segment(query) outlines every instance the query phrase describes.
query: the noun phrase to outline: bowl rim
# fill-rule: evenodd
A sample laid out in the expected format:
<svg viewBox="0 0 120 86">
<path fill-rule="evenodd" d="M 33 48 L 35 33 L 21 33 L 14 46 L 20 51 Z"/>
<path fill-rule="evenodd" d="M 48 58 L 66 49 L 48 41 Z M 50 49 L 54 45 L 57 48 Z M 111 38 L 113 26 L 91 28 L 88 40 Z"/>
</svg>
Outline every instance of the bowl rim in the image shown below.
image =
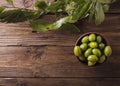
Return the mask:
<svg viewBox="0 0 120 86">
<path fill-rule="evenodd" d="M 87 35 L 92 34 L 100 35 L 105 41 L 106 43 L 106 45 L 110 46 L 110 42 L 108 40 L 106 36 L 101 33 L 97 32 L 89 32 L 85 33 L 78 37 L 77 42 L 76 40 L 75 46 L 77 46 L 80 39 Z"/>
<path fill-rule="evenodd" d="M 98 32 L 88 32 L 86 33 L 85 33 L 78 37 L 77 42 L 76 40 L 75 46 L 79 46 L 78 43 L 83 37 L 87 35 L 92 34 L 98 35 L 102 37 L 106 43 L 107 46 L 110 46 L 110 44 L 107 38 L 107 37 L 102 34 Z M 84 64 L 87 65 L 86 63 L 80 60 L 78 56 L 76 56 L 79 61 Z M 102 65 L 99 63 L 98 63 L 95 65 L 90 67 L 93 67 L 97 65 L 97 66 Z M 105 63 L 107 59 L 107 55 L 106 58 L 104 62 L 102 64 Z"/>
</svg>

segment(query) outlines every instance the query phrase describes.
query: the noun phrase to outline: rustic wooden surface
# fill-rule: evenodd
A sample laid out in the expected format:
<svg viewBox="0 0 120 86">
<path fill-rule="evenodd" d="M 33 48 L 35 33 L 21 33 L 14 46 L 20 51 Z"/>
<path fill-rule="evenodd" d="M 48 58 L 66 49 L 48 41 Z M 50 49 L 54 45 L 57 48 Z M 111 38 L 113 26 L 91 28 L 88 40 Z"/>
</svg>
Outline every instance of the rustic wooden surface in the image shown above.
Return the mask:
<svg viewBox="0 0 120 86">
<path fill-rule="evenodd" d="M 95 24 L 91 24 L 85 20 L 81 21 L 83 22 L 78 22 L 77 25 L 79 25 L 81 32 L 76 34 L 74 33 L 62 33 L 59 31 L 51 31 L 43 33 L 40 33 L 32 32 L 32 30 L 26 22 L 23 23 L 11 24 L 0 23 L 0 86 L 86 86 L 94 84 L 94 86 L 120 86 L 120 32 L 120 1 L 118 0 L 119 1 L 114 4 L 113 4 L 110 11 L 106 14 L 106 18 L 105 22 L 101 25 L 97 26 Z M 101 33 L 108 38 L 109 41 L 113 49 L 113 55 L 108 58 L 107 62 L 101 65 L 93 67 L 88 67 L 85 65 L 79 62 L 77 58 L 73 55 L 73 49 L 75 42 L 79 36 L 87 32 L 97 32 Z M 51 15 L 47 16 L 47 20 L 48 19 L 52 21 Z"/>
</svg>

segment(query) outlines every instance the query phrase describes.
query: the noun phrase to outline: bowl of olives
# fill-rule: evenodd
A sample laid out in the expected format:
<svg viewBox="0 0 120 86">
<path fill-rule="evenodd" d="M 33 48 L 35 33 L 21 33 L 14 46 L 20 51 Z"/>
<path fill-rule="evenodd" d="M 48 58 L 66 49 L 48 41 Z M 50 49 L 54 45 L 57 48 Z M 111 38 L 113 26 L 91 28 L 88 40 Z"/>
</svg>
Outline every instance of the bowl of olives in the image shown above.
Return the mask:
<svg viewBox="0 0 120 86">
<path fill-rule="evenodd" d="M 106 61 L 107 57 L 108 57 L 112 54 L 112 50 L 110 45 L 106 38 L 106 36 L 105 38 L 102 34 L 94 32 L 88 32 L 90 33 L 86 33 L 80 36 L 76 42 L 75 46 L 74 47 L 74 54 L 79 60 L 80 61 L 83 63 L 87 64 L 88 66 L 92 66 L 104 63 Z"/>
</svg>

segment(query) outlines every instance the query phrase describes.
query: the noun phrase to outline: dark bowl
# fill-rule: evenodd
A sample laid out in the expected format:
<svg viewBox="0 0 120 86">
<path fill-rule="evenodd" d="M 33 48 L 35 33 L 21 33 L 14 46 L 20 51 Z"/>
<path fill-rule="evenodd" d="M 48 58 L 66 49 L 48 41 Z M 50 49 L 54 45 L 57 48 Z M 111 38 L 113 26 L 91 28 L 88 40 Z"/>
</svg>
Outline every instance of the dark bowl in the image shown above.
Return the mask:
<svg viewBox="0 0 120 86">
<path fill-rule="evenodd" d="M 104 46 L 108 45 L 109 47 L 110 44 L 106 37 L 102 34 L 97 32 L 89 32 L 87 33 L 86 33 L 80 36 L 77 40 L 75 44 L 75 46 L 80 46 L 82 44 L 81 41 L 82 38 L 87 35 L 92 34 L 98 35 L 102 37 L 102 42 L 106 45 Z M 87 65 L 87 62 L 84 62 L 79 59 L 79 57 L 77 57 L 79 61 Z M 106 56 L 106 60 L 103 62 L 106 62 L 107 58 Z M 99 65 L 99 63 L 95 64 L 98 65 Z"/>
</svg>

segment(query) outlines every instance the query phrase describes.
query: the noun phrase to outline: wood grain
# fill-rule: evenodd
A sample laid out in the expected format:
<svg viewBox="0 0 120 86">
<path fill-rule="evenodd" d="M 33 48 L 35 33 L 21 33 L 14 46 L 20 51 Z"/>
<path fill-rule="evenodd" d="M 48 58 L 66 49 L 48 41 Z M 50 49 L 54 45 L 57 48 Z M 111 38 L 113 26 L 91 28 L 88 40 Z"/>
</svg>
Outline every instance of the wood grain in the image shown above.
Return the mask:
<svg viewBox="0 0 120 86">
<path fill-rule="evenodd" d="M 51 31 L 42 33 L 38 33 L 32 30 L 29 26 L 28 22 L 5 24 L 7 23 L 0 23 L 0 78 L 0 86 L 80 86 L 78 85 L 86 86 L 90 85 L 101 86 L 119 86 L 120 84 L 120 57 L 119 59 L 120 53 L 119 54 L 120 48 L 120 0 L 116 0 L 118 1 L 112 5 L 109 12 L 107 14 L 106 12 L 106 17 L 105 21 L 101 25 L 97 26 L 93 23 L 88 22 L 87 18 L 82 20 L 82 21 L 76 23 L 76 25 L 80 28 L 81 32 L 80 33 L 76 33 L 70 32 L 63 33 L 59 31 Z M 104 35 L 109 40 L 111 47 L 112 45 L 113 52 L 112 56 L 109 57 L 105 63 L 97 66 L 92 67 L 88 67 L 88 66 L 82 63 L 74 56 L 73 51 L 74 45 L 78 37 L 87 32 L 98 32 Z M 51 15 L 47 15 L 42 18 L 48 20 L 52 22 L 55 21 L 55 16 Z M 22 2 L 22 0 L 14 0 L 15 5 L 19 7 L 23 7 Z M 9 6 L 7 5 L 9 4 L 5 2 L 5 0 L 0 0 L 0 6 L 3 5 Z M 31 10 L 34 7 L 30 7 Z"/>
<path fill-rule="evenodd" d="M 86 78 L 88 79 L 84 78 L 33 78 L 35 79 L 31 78 L 1 78 L 0 81 L 0 86 L 79 86 L 77 85 L 87 86 L 91 85 L 98 86 L 118 86 L 120 83 L 120 78 L 114 78 L 116 79 L 112 78 Z"/>
<path fill-rule="evenodd" d="M 120 15 L 116 14 L 107 14 L 105 22 L 101 25 L 97 26 L 93 23 L 89 23 L 86 19 L 81 22 L 78 22 L 76 25 L 80 28 L 81 32 L 76 34 L 71 32 L 67 33 L 62 33 L 59 31 L 51 31 L 43 33 L 37 33 L 32 32 L 32 30 L 29 26 L 27 22 L 14 24 L 9 24 L 1 23 L 0 26 L 0 55 L 0 77 L 120 77 L 120 72 L 119 65 L 120 67 L 119 60 L 119 56 L 120 34 L 119 35 L 120 29 Z M 113 55 L 109 58 L 107 62 L 100 66 L 92 67 L 88 67 L 85 65 L 80 63 L 77 59 L 73 54 L 73 49 L 76 39 L 82 34 L 87 32 L 98 32 L 103 34 L 107 37 L 110 42 L 113 49 Z M 50 21 L 54 21 L 50 17 L 53 15 L 47 15 L 49 16 L 43 18 L 49 19 L 50 18 Z M 90 71 L 86 73 L 85 71 Z"/>
<path fill-rule="evenodd" d="M 110 8 L 109 13 L 120 13 L 120 8 L 119 10 L 120 6 L 120 0 L 116 0 L 116 2 L 112 4 Z"/>
<path fill-rule="evenodd" d="M 59 31 L 51 31 L 43 33 L 32 33 L 32 31 L 30 27 L 29 27 L 27 23 L 23 23 L 11 24 L 0 23 L 0 46 L 29 46 L 50 45 L 67 46 L 72 46 L 76 43 L 75 42 L 80 35 L 87 32 L 97 32 L 101 33 L 105 36 L 107 37 L 111 44 L 112 45 L 119 45 L 120 41 L 120 33 L 119 35 L 120 27 L 120 15 L 114 14 L 109 14 L 111 15 L 107 15 L 106 18 L 105 22 L 101 25 L 97 26 L 95 24 L 91 23 L 89 23 L 86 19 L 81 22 L 78 22 L 77 24 L 81 31 L 80 33 L 71 33 L 73 32 L 65 33 L 65 32 L 63 33 Z M 48 17 L 50 17 L 49 15 Z"/>
<path fill-rule="evenodd" d="M 120 61 L 119 54 L 120 47 L 116 46 L 113 47 L 113 52 L 112 56 L 108 58 L 108 59 L 104 64 L 93 67 L 89 67 L 86 65 L 78 61 L 78 60 L 73 54 L 73 47 L 57 46 L 39 46 L 35 47 L 0 47 L 0 77 L 120 77 L 120 70 L 119 68 L 120 64 L 119 59 Z M 87 72 L 88 71 L 90 72 Z"/>
</svg>

